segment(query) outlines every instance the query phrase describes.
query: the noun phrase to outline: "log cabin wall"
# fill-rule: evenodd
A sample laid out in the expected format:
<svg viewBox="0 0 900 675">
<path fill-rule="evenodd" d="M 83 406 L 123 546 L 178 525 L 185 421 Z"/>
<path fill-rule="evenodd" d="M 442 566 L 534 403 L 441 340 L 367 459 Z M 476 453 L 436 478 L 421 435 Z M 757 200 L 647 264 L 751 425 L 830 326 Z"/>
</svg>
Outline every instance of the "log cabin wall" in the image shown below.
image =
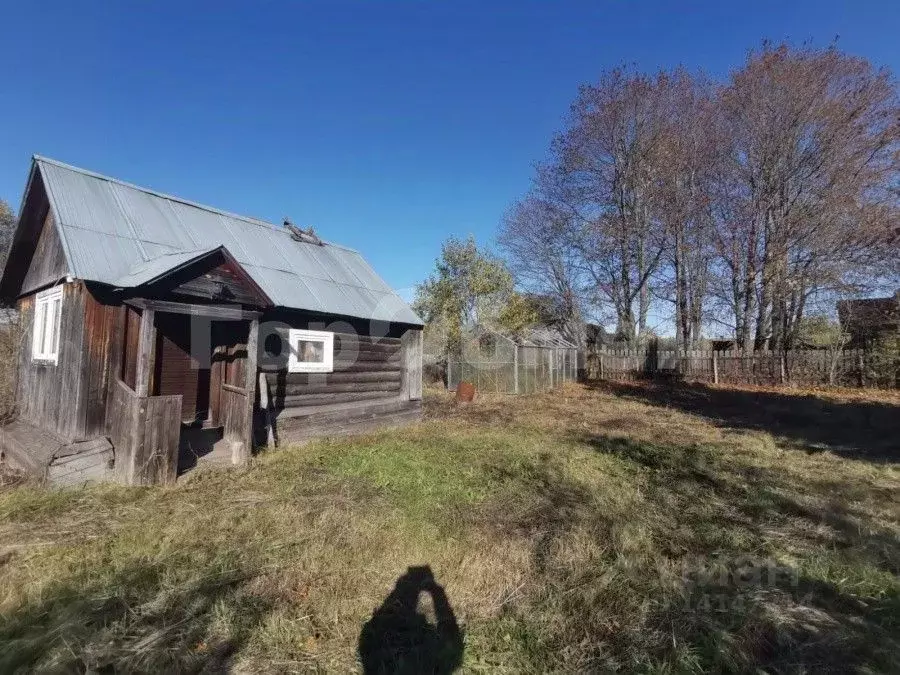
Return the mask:
<svg viewBox="0 0 900 675">
<path fill-rule="evenodd" d="M 266 389 L 257 401 L 268 400 L 268 410 L 279 444 L 301 441 L 316 436 L 358 432 L 417 419 L 421 411 L 421 330 L 395 325 L 390 326 L 385 337 L 367 335 L 367 322 L 324 321 L 320 318 L 301 315 L 288 318 L 281 316 L 281 324 L 263 323 L 260 332 L 260 365 Z M 289 328 L 334 331 L 334 368 L 332 373 L 290 373 L 287 369 Z M 262 404 L 258 426 L 266 424 L 266 406 Z M 265 434 L 257 433 L 258 442 L 265 440 Z"/>
<path fill-rule="evenodd" d="M 260 410 L 260 393 L 254 395 L 255 440 L 265 442 L 266 412 L 270 412 L 282 443 L 321 435 L 359 431 L 418 418 L 421 410 L 421 330 L 395 325 L 390 326 L 385 337 L 366 335 L 367 322 L 324 321 L 318 316 L 294 314 L 286 318 L 283 314 L 263 323 L 259 338 L 259 353 L 268 410 Z M 64 284 L 61 312 L 60 349 L 57 366 L 31 361 L 34 295 L 18 301 L 25 332 L 20 358 L 19 407 L 22 418 L 51 431 L 68 442 L 108 434 L 106 409 L 115 384 L 120 378 L 133 389 L 137 338 L 140 325 L 140 310 L 106 301 L 81 282 Z M 287 373 L 288 332 L 291 327 L 329 330 L 335 333 L 333 373 Z M 237 389 L 245 387 L 246 326 L 240 325 L 242 339 L 231 336 L 212 342 L 229 343 L 218 363 L 224 383 Z M 213 400 L 209 402 L 221 411 L 219 423 L 244 427 L 237 410 L 243 405 L 233 401 L 238 393 L 222 395 L 221 403 Z M 152 393 L 173 395 L 180 393 L 164 382 L 160 370 Z M 212 375 L 216 376 L 217 358 L 214 354 Z M 222 328 L 234 328 L 223 321 Z"/>
<path fill-rule="evenodd" d="M 20 354 L 17 396 L 20 417 L 54 433 L 66 441 L 84 440 L 105 433 L 105 412 L 111 373 L 111 358 L 120 308 L 99 302 L 82 282 L 62 284 L 63 294 L 60 312 L 59 356 L 56 364 L 33 361 L 32 354 L 35 296 L 29 295 L 17 301 L 21 321 L 24 328 Z"/>
</svg>

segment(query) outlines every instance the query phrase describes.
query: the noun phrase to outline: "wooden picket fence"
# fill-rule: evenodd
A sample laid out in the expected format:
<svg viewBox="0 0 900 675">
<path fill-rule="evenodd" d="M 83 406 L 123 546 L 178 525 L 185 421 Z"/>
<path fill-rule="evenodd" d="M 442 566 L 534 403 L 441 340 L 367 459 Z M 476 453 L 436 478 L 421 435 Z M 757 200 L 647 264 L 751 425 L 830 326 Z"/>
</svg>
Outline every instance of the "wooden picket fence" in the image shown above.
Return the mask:
<svg viewBox="0 0 900 675">
<path fill-rule="evenodd" d="M 595 352 L 588 352 L 584 358 L 587 378 L 626 381 L 646 379 L 673 379 L 728 384 L 824 386 L 822 385 L 897 387 L 900 380 L 900 357 L 893 355 L 888 356 L 859 349 L 837 350 L 754 351 L 746 353 L 739 351 L 692 350 L 624 349 L 607 347 Z"/>
</svg>

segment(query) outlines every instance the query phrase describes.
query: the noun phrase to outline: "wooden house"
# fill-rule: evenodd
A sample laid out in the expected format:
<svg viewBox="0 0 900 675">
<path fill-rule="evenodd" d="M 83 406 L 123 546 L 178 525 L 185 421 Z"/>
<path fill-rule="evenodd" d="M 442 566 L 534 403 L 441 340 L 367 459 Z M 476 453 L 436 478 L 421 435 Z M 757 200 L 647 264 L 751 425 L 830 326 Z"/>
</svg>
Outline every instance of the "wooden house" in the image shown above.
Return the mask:
<svg viewBox="0 0 900 675">
<path fill-rule="evenodd" d="M 166 483 L 191 464 L 210 458 L 245 463 L 256 446 L 295 442 L 315 436 L 348 433 L 418 419 L 421 409 L 422 354 L 421 321 L 354 250 L 321 241 L 311 232 L 234 215 L 36 156 L 32 164 L 11 249 L 0 283 L 0 297 L 17 307 L 24 332 L 17 389 L 18 418 L 0 431 L 0 449 L 9 460 L 62 483 L 109 476 L 130 484 Z"/>
<path fill-rule="evenodd" d="M 839 320 L 843 330 L 849 334 L 849 347 L 866 349 L 880 343 L 896 345 L 900 339 L 900 288 L 892 296 L 879 298 L 864 298 L 841 301 L 837 304 Z"/>
</svg>

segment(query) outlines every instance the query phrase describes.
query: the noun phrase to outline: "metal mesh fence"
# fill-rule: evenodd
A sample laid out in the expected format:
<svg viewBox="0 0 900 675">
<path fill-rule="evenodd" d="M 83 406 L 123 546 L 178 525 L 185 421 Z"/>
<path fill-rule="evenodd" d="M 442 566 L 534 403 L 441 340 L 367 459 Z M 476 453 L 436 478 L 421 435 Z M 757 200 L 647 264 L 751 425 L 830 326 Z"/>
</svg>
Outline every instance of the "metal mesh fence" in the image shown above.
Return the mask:
<svg viewBox="0 0 900 675">
<path fill-rule="evenodd" d="M 511 394 L 528 394 L 547 391 L 566 381 L 575 381 L 577 377 L 577 348 L 563 344 L 551 346 L 540 346 L 532 343 L 538 341 L 534 337 L 526 341 L 533 344 L 521 344 L 502 335 L 488 334 L 468 341 L 458 355 L 452 355 L 447 361 L 447 375 L 448 389 L 455 390 L 460 381 L 471 382 L 480 392 Z"/>
</svg>

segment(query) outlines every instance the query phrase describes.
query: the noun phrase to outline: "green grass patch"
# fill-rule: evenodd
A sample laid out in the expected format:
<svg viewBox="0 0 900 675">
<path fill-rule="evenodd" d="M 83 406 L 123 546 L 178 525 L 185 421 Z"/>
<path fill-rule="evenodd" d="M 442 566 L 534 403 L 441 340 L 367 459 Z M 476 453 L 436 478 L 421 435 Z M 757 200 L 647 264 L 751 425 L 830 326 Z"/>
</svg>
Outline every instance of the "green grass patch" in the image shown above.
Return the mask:
<svg viewBox="0 0 900 675">
<path fill-rule="evenodd" d="M 411 567 L 430 566 L 463 633 L 462 670 L 469 672 L 628 671 L 890 672 L 900 670 L 900 506 L 897 462 L 801 450 L 764 431 L 656 406 L 655 402 L 574 387 L 543 397 L 489 399 L 458 409 L 441 397 L 428 399 L 428 422 L 352 439 L 326 440 L 264 454 L 248 468 L 202 472 L 168 489 L 102 486 L 56 491 L 26 485 L 0 490 L 0 671 L 197 671 L 201 670 L 358 671 L 357 644 L 367 623 Z M 422 656 L 422 645 L 401 638 L 391 648 L 410 662 Z M 423 622 L 438 611 L 421 595 Z"/>
</svg>

